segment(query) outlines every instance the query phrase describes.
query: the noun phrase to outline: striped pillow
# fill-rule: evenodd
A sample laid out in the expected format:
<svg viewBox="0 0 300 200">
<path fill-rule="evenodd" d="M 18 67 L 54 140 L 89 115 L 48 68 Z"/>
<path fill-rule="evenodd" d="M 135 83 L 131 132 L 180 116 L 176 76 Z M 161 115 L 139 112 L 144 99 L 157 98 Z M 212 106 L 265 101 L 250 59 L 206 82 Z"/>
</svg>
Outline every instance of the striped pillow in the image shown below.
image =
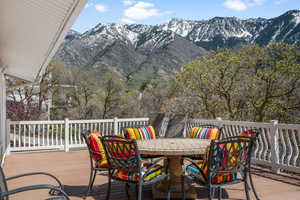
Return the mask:
<svg viewBox="0 0 300 200">
<path fill-rule="evenodd" d="M 191 132 L 190 134 L 190 138 L 208 139 L 213 139 L 211 140 L 219 139 L 220 137 L 220 132 L 218 128 L 214 128 L 198 127 L 193 127 Z"/>
<path fill-rule="evenodd" d="M 125 137 L 128 139 L 147 140 L 156 139 L 156 136 L 154 128 L 150 125 L 148 125 L 148 126 L 136 128 L 126 128 L 125 131 Z"/>
<path fill-rule="evenodd" d="M 147 167 L 151 165 L 151 163 L 143 163 L 143 167 L 146 169 L 143 181 L 146 182 L 151 180 L 158 176 L 163 174 L 166 172 L 166 168 L 158 164 L 155 165 L 150 168 Z M 113 176 L 117 179 L 125 181 L 135 182 L 135 183 L 139 182 L 139 174 L 137 173 L 124 171 L 118 170 L 114 172 Z"/>
<path fill-rule="evenodd" d="M 107 160 L 105 155 L 103 146 L 101 141 L 99 137 L 100 135 L 100 133 L 95 132 L 90 134 L 89 134 L 88 138 L 90 145 L 91 150 L 97 153 L 92 153 L 92 157 L 95 162 L 97 162 L 97 165 L 103 166 L 107 165 Z"/>
</svg>

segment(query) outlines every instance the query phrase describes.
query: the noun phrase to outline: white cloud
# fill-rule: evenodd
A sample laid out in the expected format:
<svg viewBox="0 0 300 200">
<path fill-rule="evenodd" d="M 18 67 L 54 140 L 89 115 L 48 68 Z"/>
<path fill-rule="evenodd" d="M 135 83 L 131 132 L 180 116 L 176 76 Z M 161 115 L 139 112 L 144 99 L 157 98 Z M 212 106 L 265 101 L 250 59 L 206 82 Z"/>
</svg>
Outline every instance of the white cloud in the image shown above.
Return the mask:
<svg viewBox="0 0 300 200">
<path fill-rule="evenodd" d="M 147 19 L 151 17 L 159 16 L 169 13 L 160 11 L 155 8 L 154 9 L 154 4 L 146 2 L 140 1 L 139 1 L 132 6 L 126 9 L 125 8 L 124 15 L 125 17 L 132 20 L 140 20 Z"/>
<path fill-rule="evenodd" d="M 95 9 L 99 12 L 106 12 L 108 9 L 109 8 L 105 5 L 100 4 L 96 4 L 95 7 Z"/>
<path fill-rule="evenodd" d="M 126 6 L 130 6 L 134 4 L 136 2 L 133 0 L 123 0 L 123 4 Z"/>
<path fill-rule="evenodd" d="M 276 5 L 280 5 L 287 2 L 287 0 L 279 0 L 275 1 L 275 3 Z"/>
<path fill-rule="evenodd" d="M 122 17 L 121 22 L 126 24 L 130 24 L 137 23 L 135 21 L 127 18 L 123 18 Z"/>
<path fill-rule="evenodd" d="M 226 0 L 224 4 L 224 6 L 230 9 L 237 11 L 243 11 L 247 9 L 247 7 L 246 3 L 240 0 Z"/>
</svg>

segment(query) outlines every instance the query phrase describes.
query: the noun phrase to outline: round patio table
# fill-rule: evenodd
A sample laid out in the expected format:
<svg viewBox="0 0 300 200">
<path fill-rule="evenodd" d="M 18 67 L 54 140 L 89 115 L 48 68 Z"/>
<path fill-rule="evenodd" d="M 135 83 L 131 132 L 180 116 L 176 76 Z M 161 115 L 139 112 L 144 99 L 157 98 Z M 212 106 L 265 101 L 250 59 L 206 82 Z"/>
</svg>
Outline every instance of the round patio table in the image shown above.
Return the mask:
<svg viewBox="0 0 300 200">
<path fill-rule="evenodd" d="M 179 138 L 163 138 L 165 139 L 142 140 L 137 140 L 137 145 L 140 153 L 147 155 L 159 155 L 164 156 L 168 158 L 168 166 L 170 177 L 170 187 L 172 195 L 172 199 L 175 198 L 182 199 L 182 186 L 181 188 L 182 180 L 182 158 L 186 156 L 205 154 L 207 148 L 210 144 L 211 141 L 207 139 L 201 139 Z M 167 187 L 169 183 L 166 182 L 169 180 L 164 180 L 157 185 L 153 187 L 153 195 L 154 199 L 161 199 L 167 197 Z M 184 195 L 188 199 L 196 199 L 197 196 L 195 192 L 189 192 Z M 184 188 L 190 188 L 189 186 Z"/>
</svg>

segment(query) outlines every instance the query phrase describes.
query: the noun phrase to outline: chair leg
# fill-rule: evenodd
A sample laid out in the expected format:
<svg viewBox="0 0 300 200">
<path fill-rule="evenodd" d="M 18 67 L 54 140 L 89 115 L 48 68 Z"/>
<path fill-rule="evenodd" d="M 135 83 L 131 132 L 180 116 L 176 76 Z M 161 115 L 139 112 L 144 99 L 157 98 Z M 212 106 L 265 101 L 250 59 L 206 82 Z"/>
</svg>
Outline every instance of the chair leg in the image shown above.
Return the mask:
<svg viewBox="0 0 300 200">
<path fill-rule="evenodd" d="M 250 200 L 249 189 L 247 182 L 247 173 L 244 178 L 244 186 L 247 200 Z"/>
<path fill-rule="evenodd" d="M 106 200 L 109 200 L 110 196 L 111 184 L 111 175 L 109 172 L 108 185 L 106 197 Z"/>
<path fill-rule="evenodd" d="M 129 183 L 125 183 L 125 188 L 126 194 L 128 198 L 128 200 L 130 199 L 129 190 L 129 186 L 130 188 Z"/>
<path fill-rule="evenodd" d="M 167 178 L 168 182 L 167 180 L 168 183 L 167 194 L 167 199 L 170 200 L 171 198 L 171 187 L 170 176 L 168 176 Z"/>
<path fill-rule="evenodd" d="M 214 188 L 213 187 L 209 187 L 209 194 L 208 199 L 211 200 L 212 200 L 212 199 L 214 195 Z"/>
<path fill-rule="evenodd" d="M 185 200 L 185 188 L 184 179 L 184 175 L 182 175 L 181 178 L 181 188 L 183 196 L 183 200 Z"/>
<path fill-rule="evenodd" d="M 136 200 L 138 200 L 139 196 L 139 187 L 138 189 L 139 185 L 137 183 L 136 185 Z"/>
<path fill-rule="evenodd" d="M 249 172 L 249 176 L 250 184 L 256 199 L 259 200 L 260 200 L 254 186 L 252 177 L 251 172 Z"/>
<path fill-rule="evenodd" d="M 95 180 L 96 172 L 95 170 L 91 169 L 90 177 L 89 182 L 88 190 L 87 191 L 86 196 L 88 196 L 90 192 L 91 191 Z"/>
<path fill-rule="evenodd" d="M 219 194 L 218 199 L 221 200 L 222 196 L 222 188 L 220 186 L 218 189 L 219 191 L 218 192 Z"/>
<path fill-rule="evenodd" d="M 142 200 L 142 191 L 143 187 L 142 186 L 144 185 L 140 184 L 139 185 L 138 196 L 138 200 Z"/>
</svg>

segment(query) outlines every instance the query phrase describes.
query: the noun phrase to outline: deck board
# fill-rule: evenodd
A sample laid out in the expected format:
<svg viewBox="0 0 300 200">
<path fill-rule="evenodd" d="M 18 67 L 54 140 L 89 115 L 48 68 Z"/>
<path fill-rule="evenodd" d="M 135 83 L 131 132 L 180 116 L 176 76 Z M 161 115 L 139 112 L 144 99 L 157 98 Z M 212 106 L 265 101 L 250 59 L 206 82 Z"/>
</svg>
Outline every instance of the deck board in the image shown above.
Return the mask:
<svg viewBox="0 0 300 200">
<path fill-rule="evenodd" d="M 89 164 L 90 164 L 87 150 L 79 150 L 81 151 L 59 152 L 31 153 L 24 153 L 10 155 L 6 158 L 4 168 L 7 177 L 22 173 L 41 171 L 46 171 L 51 173 L 58 177 L 61 180 L 65 187 L 65 191 L 69 194 L 72 200 L 76 200 L 83 199 L 87 187 L 89 176 Z M 254 180 L 256 187 L 261 199 L 267 200 L 298 199 L 300 195 L 300 177 L 295 176 L 275 175 L 265 170 L 261 170 L 260 168 L 254 168 Z M 94 188 L 87 200 L 100 200 L 105 198 L 107 183 L 107 176 L 104 174 L 100 175 L 97 175 Z M 35 176 L 31 177 L 21 178 L 18 180 L 10 181 L 8 187 L 11 189 L 22 186 L 37 184 L 43 184 L 47 183 L 54 184 L 54 182 L 48 178 L 43 176 Z M 226 187 L 224 193 L 223 199 L 239 200 L 245 199 L 242 183 L 234 186 Z M 32 191 L 12 196 L 11 200 L 37 200 L 46 199 L 48 196 L 47 191 Z M 123 183 L 113 182 L 111 199 L 122 200 L 127 199 Z M 207 199 L 207 192 L 204 188 L 195 185 L 198 192 L 198 199 Z M 143 190 L 144 200 L 152 200 L 151 186 L 148 186 Z M 135 193 L 134 186 L 132 186 L 130 194 L 132 194 L 131 199 L 135 199 Z"/>
</svg>

